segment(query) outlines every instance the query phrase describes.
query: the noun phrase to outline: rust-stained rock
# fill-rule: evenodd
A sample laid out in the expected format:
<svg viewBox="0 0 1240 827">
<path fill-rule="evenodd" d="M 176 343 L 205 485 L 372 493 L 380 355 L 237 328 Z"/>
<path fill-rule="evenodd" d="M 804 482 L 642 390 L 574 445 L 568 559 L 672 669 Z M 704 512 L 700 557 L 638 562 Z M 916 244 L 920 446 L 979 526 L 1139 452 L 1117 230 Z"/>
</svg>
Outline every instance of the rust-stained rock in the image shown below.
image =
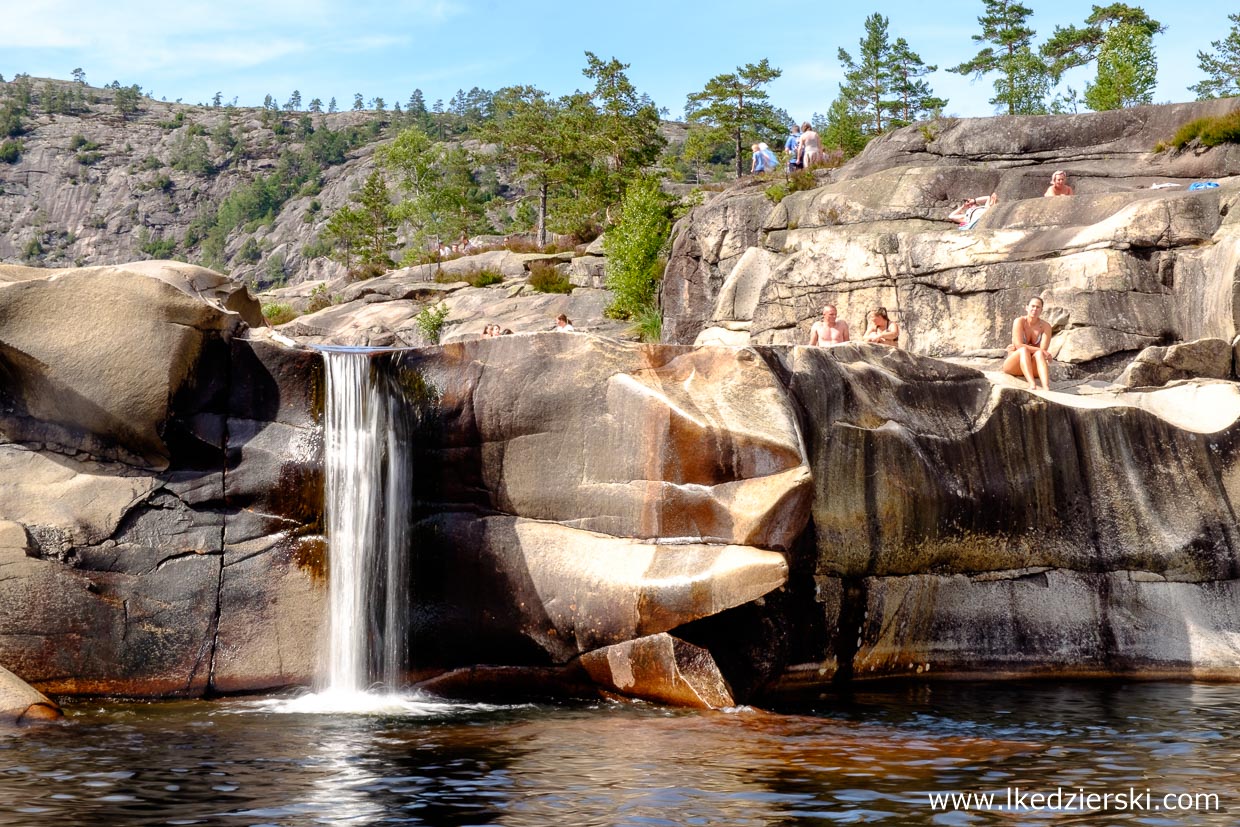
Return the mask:
<svg viewBox="0 0 1240 827">
<path fill-rule="evenodd" d="M 1240 473 L 1236 422 L 1240 406 L 1234 385 L 1172 388 L 1155 393 L 1176 395 L 1161 411 L 1153 393 L 1102 400 L 1065 394 L 1037 394 L 993 383 L 980 373 L 876 345 L 772 350 L 805 417 L 805 438 L 814 474 L 815 498 L 813 507 L 818 573 L 841 576 L 882 576 L 1019 569 L 1038 566 L 1080 570 L 1146 570 L 1177 581 L 1228 580 L 1240 573 L 1240 530 L 1234 518 L 1233 481 Z"/>
<path fill-rule="evenodd" d="M 736 705 L 731 690 L 708 650 L 692 645 L 669 634 L 658 634 L 588 652 L 581 657 L 582 666 L 599 686 L 625 695 L 679 706 L 718 709 Z"/>
<path fill-rule="evenodd" d="M 784 390 L 763 361 L 753 351 L 634 345 L 580 335 L 505 336 L 405 353 L 393 358 L 397 375 L 427 398 L 409 400 L 428 420 L 418 458 L 423 499 L 450 507 L 469 505 L 619 536 L 787 548 L 806 526 L 809 483 L 795 413 Z"/>
<path fill-rule="evenodd" d="M 56 703 L 35 690 L 15 675 L 4 668 L 0 666 L 0 724 L 13 723 L 19 724 L 40 721 L 56 720 L 63 717 L 63 713 Z"/>
</svg>

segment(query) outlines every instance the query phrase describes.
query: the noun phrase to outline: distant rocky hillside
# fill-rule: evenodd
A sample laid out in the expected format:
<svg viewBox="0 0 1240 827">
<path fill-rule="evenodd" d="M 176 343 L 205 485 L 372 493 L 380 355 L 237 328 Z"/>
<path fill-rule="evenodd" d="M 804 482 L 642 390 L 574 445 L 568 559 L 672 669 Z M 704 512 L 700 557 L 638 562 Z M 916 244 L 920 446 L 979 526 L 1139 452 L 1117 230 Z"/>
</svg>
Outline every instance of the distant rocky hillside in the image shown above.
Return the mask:
<svg viewBox="0 0 1240 827">
<path fill-rule="evenodd" d="M 250 221 L 225 234 L 224 257 L 232 276 L 248 279 L 275 268 L 274 258 L 290 281 L 336 275 L 340 266 L 324 257 L 310 258 L 306 253 L 334 209 L 342 205 L 365 177 L 379 132 L 375 112 L 320 113 L 266 112 L 262 109 L 194 106 L 140 99 L 135 113 L 123 118 L 114 102 L 118 89 L 83 87 L 71 82 L 29 78 L 34 100 L 24 118 L 18 159 L 0 165 L 0 261 L 48 266 L 109 264 L 151 258 L 181 258 L 194 262 L 203 261 L 202 233 L 217 208 L 231 194 L 276 171 L 283 152 L 301 153 L 310 138 L 306 127 L 340 134 L 327 151 L 338 152 L 339 163 L 323 163 L 320 177 L 299 185 L 298 191 L 282 203 L 273 222 L 255 227 Z M 80 90 L 83 101 L 72 114 L 49 114 L 48 93 Z M 0 83 L 0 105 L 17 94 L 17 82 Z M 251 240 L 245 257 L 239 255 Z"/>
<path fill-rule="evenodd" d="M 19 133 L 7 139 L 0 126 L 0 146 L 8 140 L 10 160 L 0 151 L 0 262 L 56 267 L 110 264 L 156 258 L 175 258 L 205 264 L 252 283 L 285 280 L 290 283 L 344 276 L 344 268 L 327 257 L 319 238 L 327 219 L 357 190 L 371 168 L 375 148 L 392 137 L 399 113 L 368 111 L 322 113 L 189 105 L 138 98 L 136 111 L 122 117 L 116 97 L 127 90 L 86 86 L 72 81 L 28 77 L 0 83 L 0 112 L 26 90 L 31 99 Z M 250 197 L 263 177 L 293 190 L 287 198 L 279 198 L 272 221 L 258 221 L 248 214 L 235 226 L 216 218 L 220 205 L 245 199 L 251 211 L 263 208 Z M 317 158 L 321 173 L 300 181 L 304 169 L 280 161 L 285 156 Z M 667 123 L 661 129 L 671 143 L 684 142 L 684 125 Z M 221 225 L 214 258 L 206 236 L 213 223 Z M 516 196 L 520 188 L 509 188 L 501 170 L 501 191 Z"/>
</svg>

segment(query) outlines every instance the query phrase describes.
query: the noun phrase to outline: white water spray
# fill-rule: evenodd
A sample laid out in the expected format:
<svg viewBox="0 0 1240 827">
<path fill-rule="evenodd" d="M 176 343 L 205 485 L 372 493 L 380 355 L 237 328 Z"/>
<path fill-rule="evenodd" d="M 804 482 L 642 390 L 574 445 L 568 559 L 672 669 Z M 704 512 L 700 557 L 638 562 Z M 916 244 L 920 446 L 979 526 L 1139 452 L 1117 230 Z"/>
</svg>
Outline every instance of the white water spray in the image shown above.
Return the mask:
<svg viewBox="0 0 1240 827">
<path fill-rule="evenodd" d="M 325 420 L 329 614 L 327 663 L 320 691 L 342 695 L 362 693 L 381 683 L 390 692 L 398 687 L 407 664 L 408 627 L 408 510 L 410 499 L 410 474 L 399 427 L 399 404 L 374 368 L 371 351 L 324 349 L 327 386 Z"/>
</svg>

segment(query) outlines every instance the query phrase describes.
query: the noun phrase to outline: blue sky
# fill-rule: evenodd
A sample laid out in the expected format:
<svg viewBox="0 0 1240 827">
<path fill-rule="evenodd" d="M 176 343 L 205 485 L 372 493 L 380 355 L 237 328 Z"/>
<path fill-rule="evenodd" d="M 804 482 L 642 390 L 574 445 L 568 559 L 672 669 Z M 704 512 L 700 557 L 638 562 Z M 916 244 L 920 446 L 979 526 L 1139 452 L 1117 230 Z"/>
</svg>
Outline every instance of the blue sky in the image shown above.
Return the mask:
<svg viewBox="0 0 1240 827">
<path fill-rule="evenodd" d="M 694 4 L 631 0 L 627 3 L 503 2 L 496 0 L 216 0 L 118 0 L 109 4 L 47 0 L 0 0 L 0 72 L 9 80 L 16 73 L 66 78 L 81 66 L 92 85 L 137 83 L 157 97 L 194 103 L 209 101 L 217 91 L 243 105 L 259 105 L 268 93 L 282 104 L 297 89 L 304 100 L 336 98 L 341 108 L 350 107 L 355 91 L 393 103 L 407 101 L 413 88 L 422 88 L 428 103 L 474 86 L 487 89 L 527 82 L 557 95 L 588 86 L 581 74 L 586 49 L 630 64 L 629 75 L 638 88 L 679 118 L 687 93 L 700 89 L 710 77 L 767 57 L 784 75 L 769 86 L 772 102 L 800 120 L 828 109 L 842 76 L 836 52 L 841 46 L 856 55 L 865 17 L 876 11 L 889 17 L 891 37 L 903 36 L 925 61 L 941 68 L 928 78 L 937 95 L 949 99 L 946 114 L 965 116 L 993 115 L 991 77 L 973 81 L 942 70 L 973 56 L 982 0 L 840 4 L 715 2 Z M 1160 68 L 1155 103 L 1192 100 L 1187 86 L 1201 79 L 1195 54 L 1227 34 L 1233 2 L 1159 0 L 1139 5 L 1170 28 L 1155 40 Z M 1060 0 L 1025 0 L 1040 42 L 1058 25 L 1081 24 L 1089 6 Z M 1082 92 L 1086 75 L 1079 75 L 1066 81 Z"/>
</svg>

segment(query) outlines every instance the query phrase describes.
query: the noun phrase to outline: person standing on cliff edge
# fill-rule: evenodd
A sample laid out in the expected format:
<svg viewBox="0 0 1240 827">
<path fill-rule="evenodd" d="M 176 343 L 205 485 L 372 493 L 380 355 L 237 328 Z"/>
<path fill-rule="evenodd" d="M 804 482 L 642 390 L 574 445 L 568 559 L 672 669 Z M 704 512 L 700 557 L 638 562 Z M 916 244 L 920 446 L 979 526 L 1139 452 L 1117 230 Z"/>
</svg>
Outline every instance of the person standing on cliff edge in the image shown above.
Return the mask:
<svg viewBox="0 0 1240 827">
<path fill-rule="evenodd" d="M 828 304 L 823 308 L 821 320 L 814 323 L 811 329 L 810 346 L 832 346 L 849 342 L 849 329 L 847 323 L 841 320 L 837 320 L 837 310 L 834 305 Z"/>
</svg>

